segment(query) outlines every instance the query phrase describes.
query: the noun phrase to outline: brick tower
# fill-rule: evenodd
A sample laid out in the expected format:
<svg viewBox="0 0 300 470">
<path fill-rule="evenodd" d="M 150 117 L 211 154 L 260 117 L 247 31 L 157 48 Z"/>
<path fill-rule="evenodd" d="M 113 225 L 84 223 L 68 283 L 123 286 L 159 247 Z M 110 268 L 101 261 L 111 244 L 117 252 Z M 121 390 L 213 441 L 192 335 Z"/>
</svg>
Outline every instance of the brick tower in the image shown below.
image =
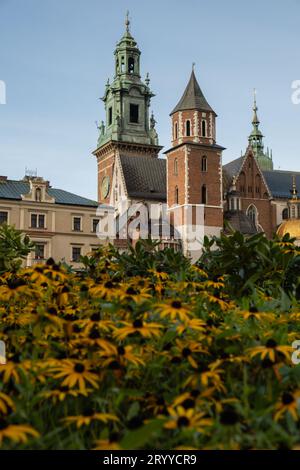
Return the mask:
<svg viewBox="0 0 300 470">
<path fill-rule="evenodd" d="M 144 83 L 141 79 L 140 72 L 140 51 L 129 29 L 130 24 L 127 13 L 125 24 L 126 28 L 124 35 L 118 43 L 115 52 L 115 73 L 113 83 L 107 82 L 104 95 L 102 99 L 105 105 L 106 121 L 99 126 L 99 137 L 96 150 L 92 153 L 97 157 L 98 167 L 98 202 L 109 204 L 111 199 L 113 174 L 116 157 L 121 154 L 135 158 L 139 156 L 156 157 L 161 148 L 158 144 L 158 139 L 155 127 L 155 121 L 153 116 L 149 116 L 150 101 L 154 95 L 149 87 L 149 81 L 148 73 Z"/>
<path fill-rule="evenodd" d="M 185 253 L 196 259 L 200 253 L 204 235 L 218 235 L 223 227 L 222 184 L 222 152 L 224 148 L 216 144 L 216 114 L 206 100 L 196 79 L 193 67 L 190 79 L 181 99 L 170 115 L 172 119 L 172 147 L 166 152 L 167 158 L 167 200 L 172 222 L 181 234 Z"/>
</svg>

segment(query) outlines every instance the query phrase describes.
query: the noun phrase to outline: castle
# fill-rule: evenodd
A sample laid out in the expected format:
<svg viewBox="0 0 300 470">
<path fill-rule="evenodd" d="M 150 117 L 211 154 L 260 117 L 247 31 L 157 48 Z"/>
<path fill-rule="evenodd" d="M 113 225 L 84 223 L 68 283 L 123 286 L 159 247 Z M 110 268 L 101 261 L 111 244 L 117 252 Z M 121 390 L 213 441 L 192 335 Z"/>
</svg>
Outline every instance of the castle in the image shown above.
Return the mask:
<svg viewBox="0 0 300 470">
<path fill-rule="evenodd" d="M 270 238 L 284 219 L 300 218 L 300 205 L 290 203 L 293 177 L 293 195 L 300 183 L 300 173 L 274 170 L 271 151 L 265 151 L 258 113 L 256 98 L 254 100 L 252 128 L 245 154 L 222 167 L 222 152 L 225 148 L 217 143 L 216 128 L 217 114 L 208 103 L 198 83 L 193 69 L 188 83 L 181 98 L 170 114 L 172 138 L 171 148 L 165 151 L 163 159 L 159 155 L 161 149 L 155 127 L 155 118 L 149 111 L 151 99 L 154 95 L 150 87 L 149 75 L 143 82 L 141 78 L 140 50 L 130 31 L 130 23 L 127 15 L 125 33 L 117 45 L 115 52 L 115 69 L 113 81 L 106 84 L 103 100 L 107 119 L 99 127 L 99 136 L 97 148 L 93 153 L 97 159 L 98 171 L 98 201 L 103 209 L 103 214 L 111 213 L 116 222 L 115 244 L 122 246 L 121 239 L 127 238 L 128 220 L 120 224 L 124 209 L 129 214 L 131 223 L 136 219 L 140 237 L 144 228 L 152 221 L 150 236 L 161 240 L 162 244 L 170 246 L 180 239 L 182 249 L 188 255 L 195 257 L 199 254 L 204 235 L 220 235 L 226 219 L 233 228 L 245 234 L 253 234 L 262 230 Z M 167 212 L 171 231 L 164 234 L 164 205 Z M 141 208 L 146 208 L 145 216 L 141 217 Z"/>
</svg>

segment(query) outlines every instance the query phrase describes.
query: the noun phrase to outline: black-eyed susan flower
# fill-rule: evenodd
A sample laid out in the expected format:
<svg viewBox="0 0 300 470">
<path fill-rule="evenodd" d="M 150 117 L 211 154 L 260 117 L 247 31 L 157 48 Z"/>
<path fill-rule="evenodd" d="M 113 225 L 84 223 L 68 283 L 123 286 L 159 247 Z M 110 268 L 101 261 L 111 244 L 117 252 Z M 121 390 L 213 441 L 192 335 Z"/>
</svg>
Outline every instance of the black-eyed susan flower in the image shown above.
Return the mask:
<svg viewBox="0 0 300 470">
<path fill-rule="evenodd" d="M 99 421 L 106 424 L 110 422 L 118 422 L 119 420 L 117 416 L 107 413 L 103 413 L 97 412 L 91 408 L 86 408 L 82 415 L 74 416 L 69 416 L 63 419 L 63 423 L 64 422 L 69 425 L 72 424 L 76 424 L 77 429 L 83 426 L 88 426 L 94 421 Z"/>
<path fill-rule="evenodd" d="M 141 357 L 141 353 L 140 349 L 135 352 L 133 345 L 119 345 L 117 346 L 107 341 L 101 341 L 100 346 L 102 350 L 99 353 L 99 357 L 103 358 L 102 366 L 105 367 L 110 365 L 113 361 L 117 361 L 121 366 L 125 366 L 130 363 L 137 366 L 146 364 Z"/>
<path fill-rule="evenodd" d="M 283 392 L 283 393 L 276 405 L 275 408 L 274 421 L 278 421 L 283 418 L 285 414 L 290 414 L 295 421 L 298 421 L 299 417 L 298 407 L 300 394 L 300 390 L 293 392 L 287 391 Z"/>
<path fill-rule="evenodd" d="M 168 317 L 172 320 L 174 320 L 179 319 L 183 321 L 187 321 L 190 319 L 191 315 L 191 310 L 184 304 L 183 304 L 181 300 L 177 299 L 173 299 L 171 300 L 170 300 L 165 303 L 161 303 L 156 305 L 156 309 L 159 313 L 162 318 Z"/>
<path fill-rule="evenodd" d="M 283 359 L 290 360 L 291 354 L 293 348 L 289 346 L 283 345 L 279 345 L 273 338 L 269 338 L 264 346 L 259 346 L 252 348 L 248 350 L 251 358 L 258 356 L 263 360 L 269 358 L 273 363 L 279 361 Z"/>
<path fill-rule="evenodd" d="M 39 433 L 34 429 L 30 426 L 26 425 L 13 424 L 9 424 L 4 418 L 0 418 L 0 445 L 1 447 L 4 439 L 8 439 L 15 443 L 26 443 L 29 437 L 35 438 L 39 437 Z"/>
<path fill-rule="evenodd" d="M 205 413 L 196 411 L 195 409 L 191 408 L 186 409 L 182 406 L 178 406 L 175 408 L 169 407 L 168 410 L 170 418 L 163 426 L 167 429 L 190 429 L 195 430 L 202 433 L 206 431 L 213 423 L 211 418 L 206 417 Z"/>
<path fill-rule="evenodd" d="M 137 333 L 146 338 L 157 337 L 161 335 L 161 329 L 164 327 L 161 324 L 152 322 L 147 322 L 140 319 L 135 319 L 132 323 L 126 322 L 121 322 L 124 326 L 114 330 L 113 335 L 116 339 L 120 340 L 124 340 L 128 336 L 132 334 Z"/>
<path fill-rule="evenodd" d="M 11 411 L 15 409 L 15 408 L 14 404 L 12 400 L 9 396 L 2 392 L 0 392 L 0 417 L 2 413 L 2 415 L 4 415 L 8 414 Z"/>
<path fill-rule="evenodd" d="M 86 384 L 88 384 L 95 388 L 99 388 L 99 383 L 98 385 L 99 377 L 95 373 L 91 372 L 91 364 L 87 361 L 77 361 L 66 359 L 61 361 L 57 366 L 53 366 L 54 376 L 55 379 L 59 379 L 64 378 L 64 379 L 61 385 L 71 388 L 78 386 L 81 392 L 86 392 Z"/>
</svg>

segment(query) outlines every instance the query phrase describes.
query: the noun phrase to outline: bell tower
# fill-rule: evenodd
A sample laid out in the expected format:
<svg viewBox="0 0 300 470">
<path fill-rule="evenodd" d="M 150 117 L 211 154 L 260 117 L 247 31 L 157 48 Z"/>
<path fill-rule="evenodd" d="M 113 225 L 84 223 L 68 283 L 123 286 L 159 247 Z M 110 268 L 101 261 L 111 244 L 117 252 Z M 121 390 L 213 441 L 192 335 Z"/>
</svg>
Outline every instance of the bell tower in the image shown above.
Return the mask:
<svg viewBox="0 0 300 470">
<path fill-rule="evenodd" d="M 196 79 L 193 63 L 193 68 L 189 81 L 181 99 L 171 113 L 172 125 L 172 147 L 166 152 L 167 158 L 167 203 L 174 225 L 182 235 L 184 251 L 194 259 L 200 255 L 204 235 L 218 235 L 223 227 L 222 182 L 222 152 L 224 148 L 216 144 L 216 114 L 207 101 Z"/>
<path fill-rule="evenodd" d="M 127 12 L 125 23 L 125 31 L 115 50 L 115 64 L 114 77 L 112 82 L 108 79 L 102 99 L 105 109 L 105 120 L 98 126 L 99 136 L 96 150 L 92 153 L 97 157 L 98 167 L 98 201 L 104 203 L 109 203 L 111 181 L 116 155 L 121 154 L 136 157 L 140 155 L 152 157 L 157 157 L 160 150 L 157 133 L 155 127 L 156 122 L 153 115 L 149 113 L 151 98 L 156 95 L 151 91 L 149 73 L 142 82 L 140 68 L 140 59 L 141 53 L 130 31 L 130 20 Z"/>
<path fill-rule="evenodd" d="M 254 90 L 254 98 L 253 115 L 252 124 L 253 128 L 248 140 L 249 140 L 249 144 L 253 151 L 255 157 L 262 171 L 263 170 L 273 170 L 272 151 L 269 154 L 269 148 L 265 153 L 263 139 L 264 137 L 262 133 L 259 128 L 260 125 L 260 121 L 258 117 L 258 110 L 256 96 L 256 90 Z"/>
</svg>

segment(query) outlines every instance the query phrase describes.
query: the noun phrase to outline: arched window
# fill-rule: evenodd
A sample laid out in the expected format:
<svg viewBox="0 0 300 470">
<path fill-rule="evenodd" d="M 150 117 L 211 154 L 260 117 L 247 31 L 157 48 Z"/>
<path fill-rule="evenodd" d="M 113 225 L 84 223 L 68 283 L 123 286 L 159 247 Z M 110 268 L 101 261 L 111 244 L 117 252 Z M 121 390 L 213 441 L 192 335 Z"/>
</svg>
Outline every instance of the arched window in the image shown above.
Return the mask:
<svg viewBox="0 0 300 470">
<path fill-rule="evenodd" d="M 178 175 L 178 162 L 177 158 L 175 158 L 174 163 L 174 175 Z"/>
<path fill-rule="evenodd" d="M 206 121 L 204 120 L 202 120 L 202 137 L 206 137 Z"/>
<path fill-rule="evenodd" d="M 240 183 L 240 192 L 244 194 L 245 193 L 246 183 L 246 176 L 244 172 L 241 172 L 240 175 L 239 179 Z"/>
<path fill-rule="evenodd" d="M 205 156 L 202 157 L 201 166 L 201 170 L 204 172 L 208 171 L 207 170 L 207 157 Z"/>
<path fill-rule="evenodd" d="M 135 62 L 133 57 L 129 57 L 128 62 L 128 73 L 133 74 L 134 72 L 134 70 Z"/>
<path fill-rule="evenodd" d="M 174 127 L 174 139 L 176 140 L 178 137 L 178 124 L 179 123 L 175 122 Z"/>
<path fill-rule="evenodd" d="M 201 192 L 201 202 L 202 204 L 206 204 L 207 202 L 207 190 L 206 185 L 202 185 Z"/>
<path fill-rule="evenodd" d="M 258 222 L 257 217 L 257 210 L 255 206 L 254 205 L 250 205 L 247 210 L 247 215 L 255 225 L 256 226 Z"/>
<path fill-rule="evenodd" d="M 285 208 L 282 212 L 282 219 L 284 220 L 288 219 L 288 208 Z"/>
<path fill-rule="evenodd" d="M 125 59 L 123 55 L 121 58 L 121 73 L 124 72 L 125 66 Z"/>
<path fill-rule="evenodd" d="M 175 204 L 178 204 L 179 202 L 179 193 L 177 185 L 175 188 Z"/>
<path fill-rule="evenodd" d="M 35 198 L 37 202 L 41 202 L 42 196 L 42 192 L 40 188 L 36 188 L 35 194 Z"/>
<path fill-rule="evenodd" d="M 261 190 L 261 178 L 259 174 L 257 174 L 255 180 L 255 188 L 256 196 L 257 194 L 260 198 Z"/>
<path fill-rule="evenodd" d="M 191 125 L 190 120 L 187 120 L 186 123 L 186 136 L 190 136 L 191 134 Z"/>
</svg>

